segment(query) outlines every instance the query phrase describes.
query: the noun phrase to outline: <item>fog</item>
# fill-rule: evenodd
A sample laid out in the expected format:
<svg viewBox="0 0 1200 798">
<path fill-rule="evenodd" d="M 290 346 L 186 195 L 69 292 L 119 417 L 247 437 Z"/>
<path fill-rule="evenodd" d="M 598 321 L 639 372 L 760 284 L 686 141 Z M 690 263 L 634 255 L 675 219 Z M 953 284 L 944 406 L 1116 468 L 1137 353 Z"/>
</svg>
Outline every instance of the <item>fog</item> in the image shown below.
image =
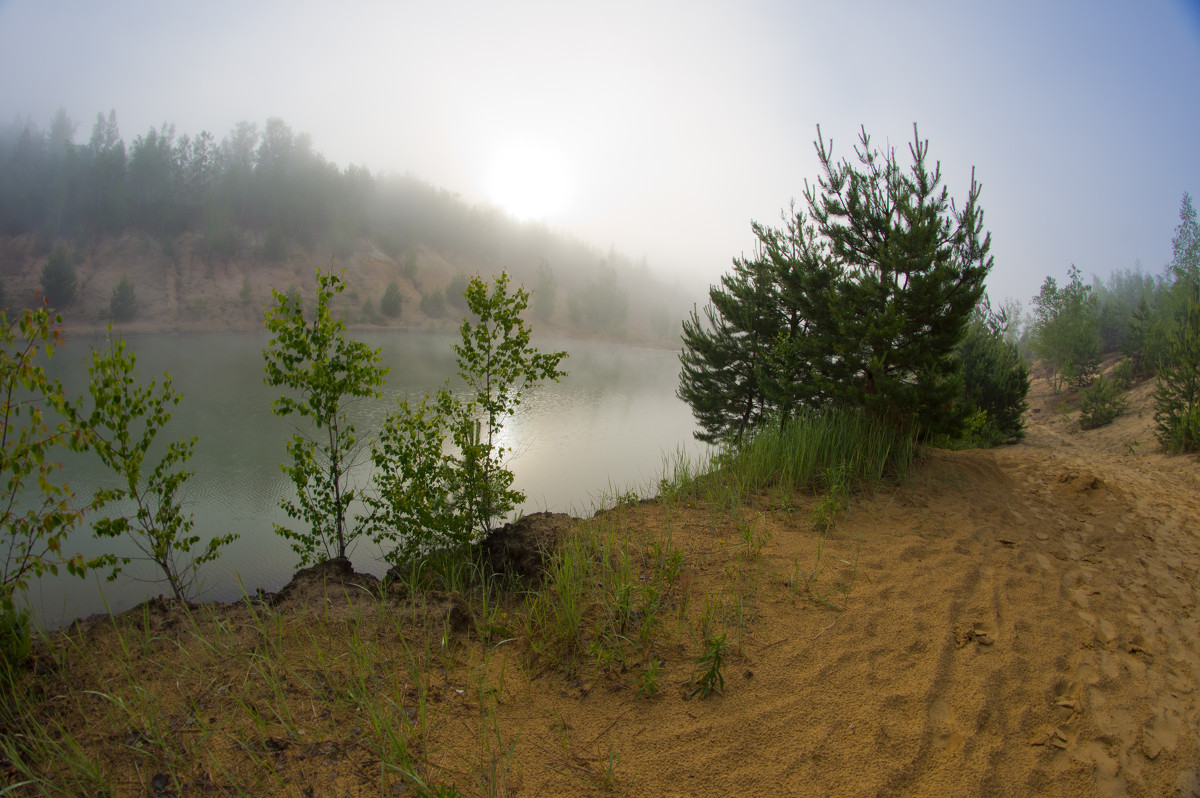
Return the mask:
<svg viewBox="0 0 1200 798">
<path fill-rule="evenodd" d="M 96 113 L 115 109 L 126 141 L 168 121 L 182 133 L 226 136 L 239 121 L 277 117 L 312 137 L 313 148 L 338 165 L 363 164 L 376 173 L 406 173 L 472 201 L 493 203 L 516 217 L 530 218 L 699 286 L 715 280 L 735 255 L 752 250 L 751 219 L 769 222 L 818 175 L 812 144 L 817 124 L 846 156 L 863 124 L 879 146 L 905 147 L 917 122 L 955 197 L 964 197 L 975 166 L 996 262 L 989 293 L 1029 301 L 1046 274 L 1061 274 L 1073 262 L 1089 275 L 1140 264 L 1156 274 L 1168 260 L 1181 194 L 1200 191 L 1200 106 L 1194 100 L 1200 69 L 1200 15 L 1194 3 L 885 3 L 607 4 L 582 8 L 560 3 L 204 3 L 8 1 L 0 5 L 0 121 L 27 117 L 44 127 L 61 106 L 87 131 Z"/>
</svg>

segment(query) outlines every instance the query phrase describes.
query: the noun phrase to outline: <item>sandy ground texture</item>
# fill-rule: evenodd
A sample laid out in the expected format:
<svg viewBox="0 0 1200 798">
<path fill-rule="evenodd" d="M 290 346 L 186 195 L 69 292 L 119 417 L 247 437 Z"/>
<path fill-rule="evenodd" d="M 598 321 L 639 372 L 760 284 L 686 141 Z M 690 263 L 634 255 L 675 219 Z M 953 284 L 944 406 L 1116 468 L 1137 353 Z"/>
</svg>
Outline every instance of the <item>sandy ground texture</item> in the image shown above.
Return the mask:
<svg viewBox="0 0 1200 798">
<path fill-rule="evenodd" d="M 422 779 L 469 795 L 780 796 L 1200 796 L 1200 577 L 1200 464 L 1195 457 L 1163 455 L 1154 440 L 1150 383 L 1133 389 L 1130 410 L 1110 426 L 1084 433 L 1040 380 L 1034 387 L 1027 440 L 995 451 L 927 452 L 905 484 L 857 497 L 823 540 L 812 528 L 813 495 L 763 496 L 736 523 L 702 504 L 628 503 L 593 520 L 639 549 L 668 534 L 683 556 L 657 643 L 602 666 L 586 661 L 570 673 L 532 654 L 522 631 L 523 596 L 489 616 L 508 628 L 487 634 L 460 596 L 426 596 L 405 622 L 398 603 L 371 598 L 371 578 L 341 573 L 331 589 L 299 580 L 272 598 L 273 616 L 243 605 L 212 609 L 210 627 L 154 606 L 126 614 L 151 631 L 142 644 L 114 643 L 109 620 L 76 626 L 61 660 L 41 653 L 33 666 L 46 682 L 50 707 L 71 707 L 61 721 L 130 794 L 420 795 L 413 781 L 392 777 L 372 738 L 373 708 L 404 713 Z M 723 691 L 704 697 L 696 693 L 697 658 L 708 632 L 727 634 Z M 638 696 L 650 665 L 659 667 L 658 695 Z M 141 726 L 154 726 L 165 743 L 151 752 Z M 114 706 L 148 706 L 136 724 Z"/>
<path fill-rule="evenodd" d="M 1064 795 L 1200 796 L 1200 617 L 1196 608 L 1200 554 L 1200 468 L 1194 458 L 1161 455 L 1153 438 L 1149 383 L 1134 389 L 1132 410 L 1107 428 L 1082 433 L 1040 383 L 1034 388 L 1028 438 L 998 451 L 933 452 L 907 485 L 854 503 L 821 551 L 826 564 L 842 570 L 844 592 L 830 579 L 824 598 L 845 608 L 841 613 L 786 588 L 798 565 L 808 571 L 816 561 L 814 536 L 803 514 L 764 509 L 758 520 L 772 532 L 741 612 L 746 625 L 726 665 L 724 694 L 687 700 L 693 651 L 666 658 L 663 695 L 651 701 L 635 701 L 633 675 L 608 679 L 508 678 L 500 697 L 497 727 L 512 750 L 505 786 L 517 794 L 737 795 Z M 692 565 L 693 598 L 729 591 L 729 530 L 713 528 L 699 511 L 674 537 Z M 451 772 L 468 764 L 455 755 L 471 749 L 476 725 L 466 723 L 442 737 L 441 762 Z M 630 509 L 627 521 L 634 527 L 655 522 L 653 505 Z"/>
</svg>

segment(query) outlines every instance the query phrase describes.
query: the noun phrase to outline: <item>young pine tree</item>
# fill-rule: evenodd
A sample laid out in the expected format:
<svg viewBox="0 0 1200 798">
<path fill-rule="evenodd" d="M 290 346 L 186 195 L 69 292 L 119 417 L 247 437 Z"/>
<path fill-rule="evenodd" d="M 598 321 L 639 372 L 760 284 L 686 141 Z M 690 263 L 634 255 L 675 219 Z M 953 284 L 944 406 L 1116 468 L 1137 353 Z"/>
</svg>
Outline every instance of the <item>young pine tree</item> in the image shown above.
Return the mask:
<svg viewBox="0 0 1200 798">
<path fill-rule="evenodd" d="M 127 277 L 123 277 L 114 289 L 110 301 L 110 314 L 114 321 L 128 321 L 134 318 L 137 312 L 137 300 L 132 282 Z"/>
<path fill-rule="evenodd" d="M 964 412 L 969 415 L 983 411 L 986 419 L 979 433 L 984 442 L 994 444 L 1023 437 L 1023 419 L 1030 382 L 1028 368 L 1015 343 L 1004 336 L 1009 320 L 1003 311 L 993 313 L 986 296 L 979 306 L 958 349 L 958 357 L 963 366 Z"/>
<path fill-rule="evenodd" d="M 1156 435 L 1166 449 L 1173 452 L 1200 452 L 1200 284 L 1185 284 L 1187 291 L 1185 311 L 1170 334 L 1167 360 L 1160 366 L 1158 387 L 1155 394 L 1156 410 L 1155 415 Z"/>
<path fill-rule="evenodd" d="M 762 253 L 752 261 L 738 263 L 724 289 L 712 293 L 707 327 L 695 313 L 685 325 L 680 396 L 691 405 L 707 440 L 739 436 L 771 415 L 787 416 L 794 407 L 856 406 L 900 429 L 919 429 L 923 435 L 957 432 L 962 416 L 953 409 L 963 390 L 955 352 L 991 267 L 990 236 L 984 233 L 979 184 L 973 179 L 964 206 L 955 208 L 941 182 L 940 167 L 928 167 L 929 142 L 920 140 L 915 127 L 910 166 L 903 170 L 893 151 L 878 153 L 863 130 L 856 152 L 857 162 L 835 161 L 818 128 L 817 151 L 824 176 L 805 190 L 807 210 L 793 213 L 780 230 L 754 225 Z"/>
<path fill-rule="evenodd" d="M 73 302 L 76 290 L 76 273 L 70 256 L 65 247 L 59 245 L 54 248 L 42 270 L 40 280 L 44 295 L 51 306 L 57 308 L 65 308 Z"/>
</svg>

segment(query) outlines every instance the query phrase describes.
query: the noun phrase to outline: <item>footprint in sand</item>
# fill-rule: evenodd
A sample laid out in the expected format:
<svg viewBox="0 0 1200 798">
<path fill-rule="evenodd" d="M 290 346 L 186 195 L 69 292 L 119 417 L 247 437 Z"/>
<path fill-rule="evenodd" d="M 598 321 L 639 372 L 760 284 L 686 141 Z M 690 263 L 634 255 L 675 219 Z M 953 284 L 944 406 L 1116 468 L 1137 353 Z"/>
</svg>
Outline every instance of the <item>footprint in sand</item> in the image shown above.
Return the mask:
<svg viewBox="0 0 1200 798">
<path fill-rule="evenodd" d="M 1096 666 L 1093 662 L 1086 660 L 1082 660 L 1076 669 L 1076 674 L 1079 682 L 1089 685 L 1094 685 L 1098 684 L 1101 678 L 1098 670 Z"/>
<path fill-rule="evenodd" d="M 1062 722 L 1070 721 L 1078 712 L 1081 705 L 1082 683 L 1074 680 L 1068 681 L 1064 680 L 1055 685 L 1054 694 L 1052 698 L 1056 719 Z"/>
<path fill-rule="evenodd" d="M 1102 794 L 1121 795 L 1125 794 L 1123 781 L 1118 782 L 1119 762 L 1104 744 L 1098 741 L 1091 741 L 1085 745 L 1081 745 L 1077 755 L 1080 759 L 1094 763 L 1096 767 L 1096 774 L 1098 786 L 1102 788 Z"/>
<path fill-rule="evenodd" d="M 933 734 L 932 745 L 936 752 L 952 755 L 960 749 L 964 738 L 957 725 L 953 711 L 945 700 L 939 698 L 934 700 L 931 704 L 928 711 L 930 732 Z"/>
<path fill-rule="evenodd" d="M 1156 759 L 1164 750 L 1169 753 L 1174 751 L 1184 725 L 1178 713 L 1166 708 L 1161 708 L 1148 725 L 1143 730 L 1142 752 L 1151 760 Z"/>
<path fill-rule="evenodd" d="M 1091 629 L 1097 641 L 1107 647 L 1112 647 L 1116 640 L 1118 635 L 1116 628 L 1110 621 L 1085 610 L 1078 610 L 1078 617 Z"/>
<path fill-rule="evenodd" d="M 1076 715 L 1066 722 L 1058 724 L 1054 729 L 1047 744 L 1052 747 L 1064 750 L 1070 750 L 1076 743 L 1079 736 L 1079 717 Z"/>
<path fill-rule="evenodd" d="M 973 641 L 982 647 L 990 647 L 996 642 L 997 630 L 995 623 L 988 621 L 979 621 L 964 625 L 958 625 L 955 630 L 955 639 L 957 647 L 961 649 Z"/>
</svg>

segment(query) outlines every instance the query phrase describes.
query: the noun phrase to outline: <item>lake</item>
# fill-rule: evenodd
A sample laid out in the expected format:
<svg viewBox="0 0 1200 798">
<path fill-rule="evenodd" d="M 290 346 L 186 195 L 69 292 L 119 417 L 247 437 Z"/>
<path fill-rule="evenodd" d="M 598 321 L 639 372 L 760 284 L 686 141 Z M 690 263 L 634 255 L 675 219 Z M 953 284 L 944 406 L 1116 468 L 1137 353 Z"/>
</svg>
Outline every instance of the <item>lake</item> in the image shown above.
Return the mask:
<svg viewBox="0 0 1200 798">
<path fill-rule="evenodd" d="M 276 419 L 270 405 L 280 390 L 264 385 L 262 352 L 267 335 L 212 334 L 129 338 L 142 384 L 169 371 L 182 400 L 160 438 L 164 441 L 198 436 L 195 453 L 187 467 L 196 473 L 185 487 L 186 509 L 194 515 L 194 532 L 206 539 L 232 530 L 241 536 L 201 571 L 203 599 L 229 601 L 256 590 L 275 591 L 289 580 L 298 563 L 286 540 L 273 533 L 273 523 L 290 524 L 278 501 L 294 491 L 279 466 L 287 459 L 285 445 L 293 430 L 293 419 Z M 678 353 L 599 343 L 538 340 L 540 350 L 566 349 L 571 354 L 563 363 L 567 377 L 531 390 L 505 426 L 502 443 L 515 449 L 507 462 L 527 500 L 520 510 L 526 513 L 547 510 L 589 515 L 606 494 L 631 490 L 649 494 L 662 473 L 664 458 L 680 451 L 698 457 L 704 448 L 691 437 L 695 426 L 689 407 L 674 396 L 679 370 Z M 383 364 L 391 368 L 382 400 L 355 400 L 349 409 L 359 435 L 372 435 L 399 398 L 418 398 L 441 387 L 456 370 L 452 346 L 458 335 L 355 331 L 354 337 L 382 350 Z M 121 612 L 167 590 L 153 567 L 133 562 L 114 583 L 92 573 L 84 579 L 46 576 L 32 584 L 27 597 L 41 623 L 50 627 L 101 611 Z M 85 363 L 91 345 L 103 346 L 103 340 L 75 337 L 56 352 L 49 369 L 62 379 L 71 396 L 87 393 Z M 62 475 L 77 496 L 90 496 L 98 486 L 116 484 L 93 455 L 66 457 Z M 133 546 L 114 539 L 94 540 L 86 518 L 63 549 L 88 555 L 107 550 L 133 554 Z M 360 541 L 351 556 L 357 569 L 380 575 L 386 570 L 379 549 L 370 541 Z"/>
</svg>

